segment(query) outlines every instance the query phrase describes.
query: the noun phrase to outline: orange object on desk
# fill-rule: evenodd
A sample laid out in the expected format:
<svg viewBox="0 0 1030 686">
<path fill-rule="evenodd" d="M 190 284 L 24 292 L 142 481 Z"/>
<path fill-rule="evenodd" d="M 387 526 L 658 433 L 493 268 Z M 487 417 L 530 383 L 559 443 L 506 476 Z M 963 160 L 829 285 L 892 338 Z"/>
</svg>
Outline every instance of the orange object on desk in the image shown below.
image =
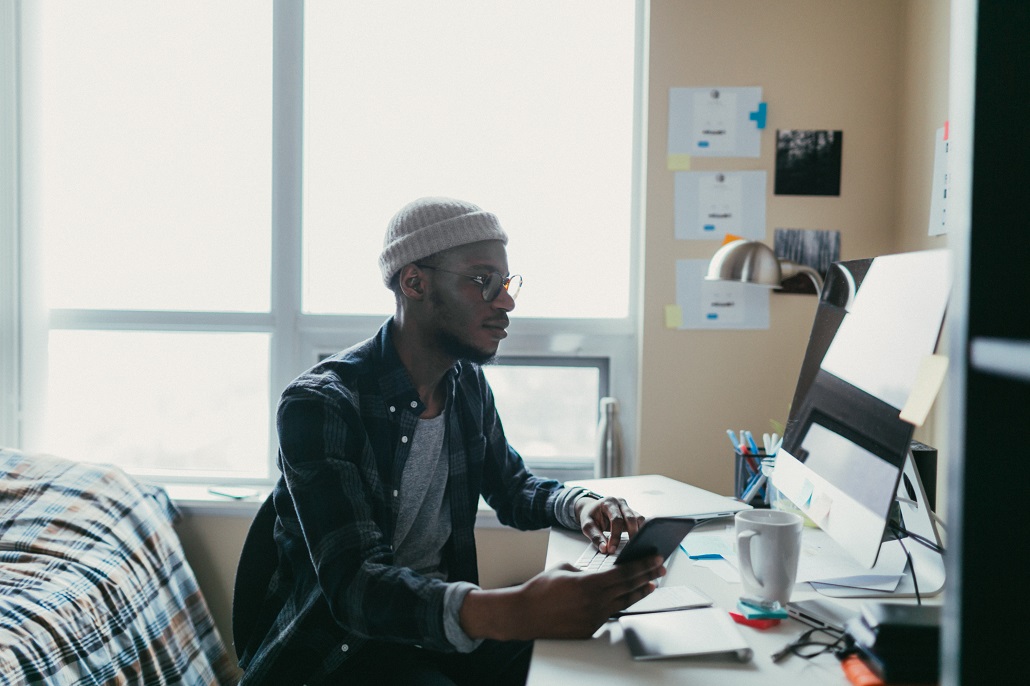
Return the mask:
<svg viewBox="0 0 1030 686">
<path fill-rule="evenodd" d="M 850 683 L 856 686 L 885 686 L 885 682 L 869 668 L 864 661 L 856 655 L 851 655 L 841 660 L 841 665 L 844 672 Z"/>
</svg>

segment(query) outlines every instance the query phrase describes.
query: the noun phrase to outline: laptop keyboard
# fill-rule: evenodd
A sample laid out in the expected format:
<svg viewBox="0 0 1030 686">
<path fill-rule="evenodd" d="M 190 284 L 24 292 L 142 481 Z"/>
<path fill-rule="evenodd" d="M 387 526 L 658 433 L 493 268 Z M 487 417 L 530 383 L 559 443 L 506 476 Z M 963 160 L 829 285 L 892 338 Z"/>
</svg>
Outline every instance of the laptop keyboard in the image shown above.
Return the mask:
<svg viewBox="0 0 1030 686">
<path fill-rule="evenodd" d="M 620 543 L 616 551 L 610 554 L 600 552 L 592 543 L 588 543 L 586 548 L 574 564 L 578 568 L 588 571 L 595 571 L 607 569 L 613 565 L 618 555 L 625 546 L 628 540 L 628 535 L 623 533 Z"/>
</svg>

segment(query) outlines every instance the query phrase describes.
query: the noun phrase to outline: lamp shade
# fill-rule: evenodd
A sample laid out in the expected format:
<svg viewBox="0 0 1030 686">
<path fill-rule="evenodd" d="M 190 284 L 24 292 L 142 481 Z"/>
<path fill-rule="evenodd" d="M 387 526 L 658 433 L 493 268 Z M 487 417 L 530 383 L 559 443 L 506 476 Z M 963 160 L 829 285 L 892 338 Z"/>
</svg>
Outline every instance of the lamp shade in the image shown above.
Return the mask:
<svg viewBox="0 0 1030 686">
<path fill-rule="evenodd" d="M 815 286 L 816 294 L 820 295 L 824 284 L 821 275 L 813 268 L 787 260 L 778 258 L 770 247 L 761 242 L 739 239 L 725 243 L 711 258 L 705 280 L 732 281 L 778 289 L 784 280 L 803 273 L 810 278 Z"/>
<path fill-rule="evenodd" d="M 727 243 L 720 248 L 711 259 L 705 280 L 719 280 L 743 282 L 775 288 L 781 285 L 783 278 L 780 263 L 773 250 L 763 243 L 756 241 L 736 240 Z"/>
</svg>

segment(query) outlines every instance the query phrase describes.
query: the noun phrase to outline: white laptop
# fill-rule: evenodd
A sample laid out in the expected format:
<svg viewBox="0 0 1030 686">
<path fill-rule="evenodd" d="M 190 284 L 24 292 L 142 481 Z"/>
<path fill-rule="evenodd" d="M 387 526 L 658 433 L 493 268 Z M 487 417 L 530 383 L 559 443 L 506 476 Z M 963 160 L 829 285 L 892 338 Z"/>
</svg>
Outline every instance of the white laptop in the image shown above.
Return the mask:
<svg viewBox="0 0 1030 686">
<path fill-rule="evenodd" d="M 700 519 L 709 519 L 733 515 L 739 511 L 751 509 L 751 506 L 730 497 L 720 495 L 675 480 L 661 475 L 641 475 L 635 476 L 580 480 L 566 482 L 570 486 L 582 486 L 602 495 L 611 495 L 624 498 L 632 508 L 648 519 L 655 517 L 686 517 Z"/>
</svg>

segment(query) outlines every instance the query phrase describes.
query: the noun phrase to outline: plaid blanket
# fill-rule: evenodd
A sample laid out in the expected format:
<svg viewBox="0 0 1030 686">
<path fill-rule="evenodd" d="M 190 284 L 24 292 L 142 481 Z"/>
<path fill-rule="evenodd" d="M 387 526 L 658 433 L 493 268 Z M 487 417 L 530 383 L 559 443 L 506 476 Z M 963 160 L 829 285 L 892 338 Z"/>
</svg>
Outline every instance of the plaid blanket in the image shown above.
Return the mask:
<svg viewBox="0 0 1030 686">
<path fill-rule="evenodd" d="M 234 684 L 237 672 L 219 635 L 172 524 L 179 513 L 161 488 L 142 485 L 114 466 L 75 463 L 59 458 L 0 449 L 0 685 L 31 684 Z"/>
</svg>

